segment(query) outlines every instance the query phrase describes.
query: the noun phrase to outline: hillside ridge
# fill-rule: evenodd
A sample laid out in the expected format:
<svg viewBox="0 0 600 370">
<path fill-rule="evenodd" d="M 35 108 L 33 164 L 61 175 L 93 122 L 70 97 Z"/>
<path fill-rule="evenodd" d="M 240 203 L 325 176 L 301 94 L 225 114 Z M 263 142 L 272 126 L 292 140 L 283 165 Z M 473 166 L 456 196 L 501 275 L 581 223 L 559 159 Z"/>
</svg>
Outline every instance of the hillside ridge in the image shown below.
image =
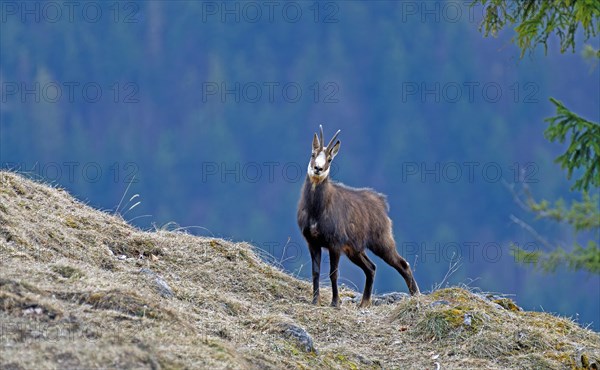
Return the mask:
<svg viewBox="0 0 600 370">
<path fill-rule="evenodd" d="M 487 295 L 456 287 L 442 289 L 416 297 L 396 293 L 377 298 L 370 309 L 357 309 L 358 293 L 347 288 L 340 290 L 344 301 L 340 309 L 310 305 L 310 285 L 273 266 L 260 250 L 248 244 L 166 230 L 146 231 L 135 228 L 118 216 L 96 210 L 75 199 L 64 190 L 34 181 L 15 173 L 0 170 L 0 369 L 56 368 L 126 368 L 177 369 L 208 368 L 299 368 L 505 369 L 509 368 L 592 369 L 600 367 L 600 335 L 570 320 L 545 313 L 523 311 L 507 297 Z M 332 292 L 327 288 L 322 291 L 324 303 Z"/>
</svg>

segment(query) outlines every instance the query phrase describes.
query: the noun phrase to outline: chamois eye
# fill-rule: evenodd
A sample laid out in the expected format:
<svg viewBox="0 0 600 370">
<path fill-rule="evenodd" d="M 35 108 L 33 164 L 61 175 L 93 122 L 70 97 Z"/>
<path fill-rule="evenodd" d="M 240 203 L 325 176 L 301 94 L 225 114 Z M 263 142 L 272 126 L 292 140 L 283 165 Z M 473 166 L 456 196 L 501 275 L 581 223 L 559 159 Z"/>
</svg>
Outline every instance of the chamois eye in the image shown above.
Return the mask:
<svg viewBox="0 0 600 370">
<path fill-rule="evenodd" d="M 312 153 L 311 156 L 311 158 L 315 158 L 315 153 Z"/>
<path fill-rule="evenodd" d="M 332 162 L 332 158 L 329 158 L 328 161 L 329 163 Z"/>
</svg>

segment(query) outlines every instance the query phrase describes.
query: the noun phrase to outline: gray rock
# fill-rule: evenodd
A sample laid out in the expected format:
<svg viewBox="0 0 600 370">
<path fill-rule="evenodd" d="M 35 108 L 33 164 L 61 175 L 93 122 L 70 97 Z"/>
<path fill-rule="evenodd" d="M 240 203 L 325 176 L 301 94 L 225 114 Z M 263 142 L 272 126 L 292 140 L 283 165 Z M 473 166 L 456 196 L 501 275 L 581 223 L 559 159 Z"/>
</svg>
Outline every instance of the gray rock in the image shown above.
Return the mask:
<svg viewBox="0 0 600 370">
<path fill-rule="evenodd" d="M 482 299 L 487 301 L 496 308 L 499 309 L 507 310 L 511 311 L 513 310 L 509 308 L 504 305 L 499 303 L 505 302 L 509 302 L 514 305 L 515 309 L 519 311 L 524 311 L 521 307 L 517 305 L 515 301 L 505 296 L 494 294 L 476 294 L 478 297 Z"/>
<path fill-rule="evenodd" d="M 501 310 L 505 310 L 505 308 L 498 304 L 494 302 L 489 303 L 496 309 Z"/>
<path fill-rule="evenodd" d="M 153 280 L 154 286 L 157 290 L 160 295 L 165 298 L 170 298 L 175 295 L 173 291 L 165 280 L 157 274 L 151 270 L 147 268 L 142 268 L 139 272 L 147 275 L 154 279 Z"/>
<path fill-rule="evenodd" d="M 283 332 L 284 336 L 291 339 L 295 340 L 298 344 L 300 348 L 306 352 L 310 352 L 319 353 L 314 346 L 312 337 L 306 332 L 306 330 L 294 324 L 284 323 L 286 324 L 282 324 Z"/>
<path fill-rule="evenodd" d="M 402 292 L 392 292 L 379 295 L 372 295 L 371 302 L 373 306 L 393 304 L 409 297 L 409 294 Z M 348 301 L 356 304 L 360 303 L 362 298 L 362 294 L 358 293 L 355 297 L 349 298 L 342 298 L 342 302 Z"/>
<path fill-rule="evenodd" d="M 483 295 L 485 294 L 478 293 L 476 295 L 485 300 L 490 301 L 498 300 L 504 298 L 506 298 L 505 297 L 495 294 L 490 293 Z"/>
<path fill-rule="evenodd" d="M 162 296 L 166 298 L 170 298 L 174 296 L 175 294 L 167 283 L 167 282 L 162 279 L 158 276 L 155 280 L 155 285 L 161 295 Z"/>
<path fill-rule="evenodd" d="M 463 324 L 466 326 L 471 326 L 472 320 L 472 315 L 468 313 L 465 313 L 464 316 Z"/>
<path fill-rule="evenodd" d="M 400 292 L 391 292 L 378 296 L 374 296 L 373 301 L 373 305 L 392 304 L 398 302 L 410 296 L 406 293 Z"/>
</svg>

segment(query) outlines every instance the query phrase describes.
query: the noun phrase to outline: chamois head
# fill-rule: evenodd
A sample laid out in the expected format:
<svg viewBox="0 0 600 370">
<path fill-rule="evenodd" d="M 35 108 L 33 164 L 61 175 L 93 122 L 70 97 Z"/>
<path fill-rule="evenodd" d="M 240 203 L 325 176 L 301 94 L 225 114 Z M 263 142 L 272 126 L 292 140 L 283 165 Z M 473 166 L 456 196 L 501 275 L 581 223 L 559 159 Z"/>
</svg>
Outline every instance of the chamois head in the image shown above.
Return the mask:
<svg viewBox="0 0 600 370">
<path fill-rule="evenodd" d="M 338 153 L 340 146 L 340 140 L 335 141 L 341 130 L 338 130 L 329 142 L 329 144 L 324 148 L 323 129 L 321 124 L 320 127 L 320 136 L 319 138 L 315 132 L 312 144 L 312 152 L 307 171 L 310 180 L 313 184 L 317 184 L 326 179 L 329 174 L 330 166 L 333 159 Z"/>
</svg>

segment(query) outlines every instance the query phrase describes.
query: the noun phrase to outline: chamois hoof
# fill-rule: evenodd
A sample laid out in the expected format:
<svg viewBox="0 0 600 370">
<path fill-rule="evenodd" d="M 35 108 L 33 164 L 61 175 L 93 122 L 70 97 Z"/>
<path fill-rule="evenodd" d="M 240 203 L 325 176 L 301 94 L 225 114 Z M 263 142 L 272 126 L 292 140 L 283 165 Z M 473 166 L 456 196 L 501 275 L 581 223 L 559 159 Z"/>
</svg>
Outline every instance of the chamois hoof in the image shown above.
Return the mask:
<svg viewBox="0 0 600 370">
<path fill-rule="evenodd" d="M 313 298 L 312 303 L 312 305 L 318 305 L 316 306 L 320 305 L 320 298 Z"/>
<path fill-rule="evenodd" d="M 340 308 L 341 304 L 341 300 L 338 299 L 337 301 L 332 301 L 331 303 L 331 307 Z"/>
</svg>

